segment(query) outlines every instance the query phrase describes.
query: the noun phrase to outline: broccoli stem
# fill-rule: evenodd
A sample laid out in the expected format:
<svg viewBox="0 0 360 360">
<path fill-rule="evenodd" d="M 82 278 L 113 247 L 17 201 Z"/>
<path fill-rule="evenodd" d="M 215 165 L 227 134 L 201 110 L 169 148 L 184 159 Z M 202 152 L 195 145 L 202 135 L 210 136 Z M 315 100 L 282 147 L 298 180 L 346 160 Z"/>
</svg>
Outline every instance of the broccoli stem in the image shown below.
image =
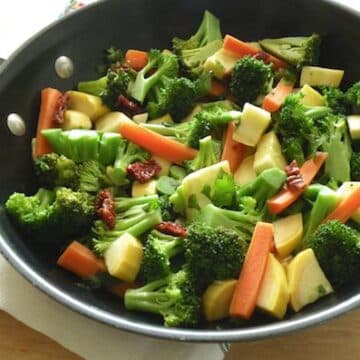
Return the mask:
<svg viewBox="0 0 360 360">
<path fill-rule="evenodd" d="M 137 205 L 148 204 L 158 200 L 158 195 L 150 195 L 146 196 L 132 198 L 124 197 L 118 197 L 114 199 L 116 210 L 117 212 L 121 212 L 129 209 Z"/>
<path fill-rule="evenodd" d="M 101 96 L 107 88 L 107 75 L 96 80 L 81 82 L 78 83 L 78 90 L 82 92 L 88 93 L 97 96 Z"/>
</svg>

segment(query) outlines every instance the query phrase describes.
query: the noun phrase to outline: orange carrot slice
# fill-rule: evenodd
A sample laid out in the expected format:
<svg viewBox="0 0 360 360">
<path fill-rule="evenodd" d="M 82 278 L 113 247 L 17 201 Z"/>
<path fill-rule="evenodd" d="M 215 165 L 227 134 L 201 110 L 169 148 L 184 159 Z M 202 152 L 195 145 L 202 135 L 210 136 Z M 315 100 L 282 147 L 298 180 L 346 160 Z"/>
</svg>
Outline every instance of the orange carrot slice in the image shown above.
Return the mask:
<svg viewBox="0 0 360 360">
<path fill-rule="evenodd" d="M 287 95 L 289 95 L 292 91 L 294 87 L 294 83 L 283 79 L 281 79 L 273 90 L 268 94 L 265 97 L 262 104 L 262 108 L 270 112 L 276 112 L 280 108 L 284 101 Z"/>
<path fill-rule="evenodd" d="M 148 61 L 148 55 L 147 53 L 143 51 L 131 49 L 126 52 L 125 56 L 125 60 L 134 70 L 138 71 L 145 67 L 147 65 Z"/>
<path fill-rule="evenodd" d="M 268 256 L 273 246 L 273 224 L 262 222 L 258 222 L 255 227 L 252 237 L 236 287 L 233 296 L 230 308 L 230 316 L 234 317 L 238 317 L 246 319 L 250 318 L 255 310 L 257 298 L 260 290 L 262 280 L 265 272 Z"/>
</svg>

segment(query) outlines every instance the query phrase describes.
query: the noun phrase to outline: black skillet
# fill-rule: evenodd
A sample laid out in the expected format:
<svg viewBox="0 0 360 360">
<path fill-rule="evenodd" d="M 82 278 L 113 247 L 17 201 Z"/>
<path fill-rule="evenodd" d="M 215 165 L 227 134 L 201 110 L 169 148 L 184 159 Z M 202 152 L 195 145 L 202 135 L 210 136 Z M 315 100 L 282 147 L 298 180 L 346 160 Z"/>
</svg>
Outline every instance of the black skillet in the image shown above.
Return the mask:
<svg viewBox="0 0 360 360">
<path fill-rule="evenodd" d="M 321 65 L 345 69 L 345 84 L 360 79 L 360 14 L 329 1 L 301 0 L 254 0 L 250 1 L 204 0 L 183 0 L 179 1 L 159 0 L 115 0 L 100 2 L 59 21 L 31 39 L 5 62 L 0 67 L 0 204 L 14 191 L 29 192 L 35 190 L 30 155 L 30 141 L 34 135 L 38 110 L 40 89 L 49 86 L 56 87 L 63 90 L 71 88 L 80 80 L 95 78 L 94 66 L 100 62 L 102 51 L 113 44 L 124 49 L 131 48 L 147 49 L 168 47 L 173 35 L 186 36 L 193 32 L 200 20 L 204 9 L 209 9 L 221 19 L 223 34 L 230 33 L 245 40 L 254 40 L 258 38 L 305 34 L 317 32 L 323 35 Z M 235 341 L 255 339 L 282 334 L 322 322 L 360 306 L 360 284 L 355 284 L 305 309 L 297 314 L 290 314 L 282 322 L 272 322 L 262 316 L 248 323 L 235 324 L 228 322 L 221 324 L 223 329 L 203 325 L 195 329 L 171 329 L 163 327 L 158 318 L 124 310 L 120 301 L 101 293 L 91 292 L 76 286 L 76 278 L 54 266 L 58 252 L 57 248 L 36 246 L 31 239 L 21 235 L 10 222 L 0 206 L 0 249 L 11 265 L 34 285 L 50 296 L 74 310 L 98 321 L 132 332 L 170 339 L 194 341 Z M 54 62 L 61 54 L 73 59 L 75 70 L 73 77 L 67 80 L 58 79 L 54 70 Z M 12 136 L 6 125 L 7 114 L 16 112 L 25 119 L 27 130 L 23 137 Z"/>
</svg>

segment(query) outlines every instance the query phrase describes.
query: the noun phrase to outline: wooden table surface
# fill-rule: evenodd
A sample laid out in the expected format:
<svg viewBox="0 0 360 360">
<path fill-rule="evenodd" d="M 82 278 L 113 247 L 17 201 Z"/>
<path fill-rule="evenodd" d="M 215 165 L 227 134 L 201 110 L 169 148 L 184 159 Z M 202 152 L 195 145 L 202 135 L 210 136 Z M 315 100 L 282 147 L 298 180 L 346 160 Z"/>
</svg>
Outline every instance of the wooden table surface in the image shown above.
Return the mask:
<svg viewBox="0 0 360 360">
<path fill-rule="evenodd" d="M 234 344 L 225 360 L 250 360 L 255 359 L 288 360 L 310 360 L 314 359 L 319 360 L 355 360 L 359 358 L 360 348 L 360 309 L 320 326 L 283 337 L 255 342 Z M 0 311 L 0 359 L 13 360 L 21 359 L 32 360 L 58 359 L 75 360 L 80 360 L 81 358 L 68 351 L 54 341 L 22 324 L 4 312 Z"/>
</svg>

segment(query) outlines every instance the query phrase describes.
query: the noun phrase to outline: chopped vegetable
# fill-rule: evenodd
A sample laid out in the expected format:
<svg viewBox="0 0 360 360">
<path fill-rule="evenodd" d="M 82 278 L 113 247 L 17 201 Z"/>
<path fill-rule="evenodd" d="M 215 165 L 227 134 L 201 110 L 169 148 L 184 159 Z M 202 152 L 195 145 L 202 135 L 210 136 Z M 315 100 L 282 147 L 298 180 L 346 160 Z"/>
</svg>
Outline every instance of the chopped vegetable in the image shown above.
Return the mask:
<svg viewBox="0 0 360 360">
<path fill-rule="evenodd" d="M 148 55 L 146 52 L 138 50 L 128 50 L 125 55 L 125 60 L 134 70 L 139 71 L 145 67 L 147 65 L 148 61 Z"/>
</svg>

